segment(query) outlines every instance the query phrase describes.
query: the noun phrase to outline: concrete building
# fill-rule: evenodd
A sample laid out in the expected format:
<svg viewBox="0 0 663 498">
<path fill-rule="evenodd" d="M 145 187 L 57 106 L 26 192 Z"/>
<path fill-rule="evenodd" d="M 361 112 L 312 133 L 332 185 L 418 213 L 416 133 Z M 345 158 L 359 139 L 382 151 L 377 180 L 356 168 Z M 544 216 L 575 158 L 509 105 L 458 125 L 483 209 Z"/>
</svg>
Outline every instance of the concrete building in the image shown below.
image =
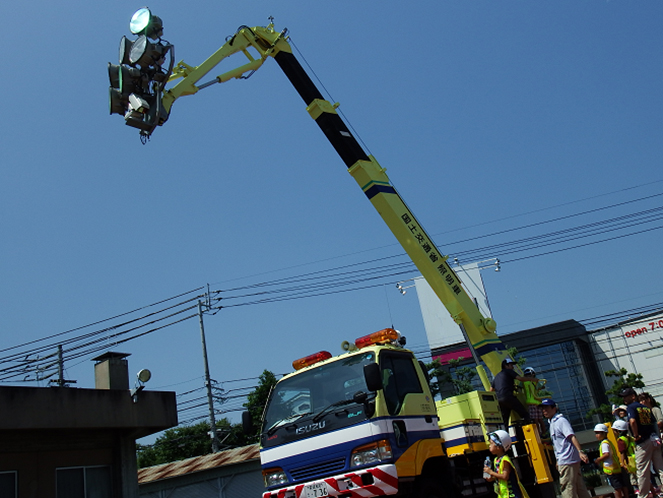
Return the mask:
<svg viewBox="0 0 663 498">
<path fill-rule="evenodd" d="M 252 445 L 146 468 L 138 470 L 140 498 L 259 498 L 265 490 L 260 465 L 258 445 Z"/>
<path fill-rule="evenodd" d="M 0 498 L 138 498 L 138 492 L 135 439 L 178 425 L 175 392 L 155 392 L 142 390 L 134 402 L 129 387 L 126 354 L 108 353 L 95 359 L 96 389 L 83 389 L 67 387 L 0 387 Z"/>
</svg>

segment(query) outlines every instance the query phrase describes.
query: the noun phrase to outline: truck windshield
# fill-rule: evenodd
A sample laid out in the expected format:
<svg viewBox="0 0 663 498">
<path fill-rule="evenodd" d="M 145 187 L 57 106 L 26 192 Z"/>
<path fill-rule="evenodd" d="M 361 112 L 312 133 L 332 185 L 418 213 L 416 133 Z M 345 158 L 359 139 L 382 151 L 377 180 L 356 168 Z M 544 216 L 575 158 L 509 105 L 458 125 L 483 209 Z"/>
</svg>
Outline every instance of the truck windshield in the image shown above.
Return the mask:
<svg viewBox="0 0 663 498">
<path fill-rule="evenodd" d="M 372 351 L 341 357 L 336 361 L 309 369 L 280 382 L 274 388 L 265 416 L 263 430 L 266 431 L 295 420 L 305 415 L 318 413 L 333 403 L 346 400 L 351 400 L 356 392 L 361 391 L 367 392 L 363 371 L 364 366 L 375 361 L 375 355 Z"/>
</svg>

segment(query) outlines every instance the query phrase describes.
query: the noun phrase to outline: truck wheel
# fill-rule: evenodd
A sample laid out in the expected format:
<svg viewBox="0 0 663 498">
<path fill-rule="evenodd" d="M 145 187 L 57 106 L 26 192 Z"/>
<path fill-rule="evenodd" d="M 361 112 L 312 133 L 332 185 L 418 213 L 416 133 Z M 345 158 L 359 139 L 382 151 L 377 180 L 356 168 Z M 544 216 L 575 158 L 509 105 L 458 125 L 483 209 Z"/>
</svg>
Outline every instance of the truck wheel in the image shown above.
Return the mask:
<svg viewBox="0 0 663 498">
<path fill-rule="evenodd" d="M 438 480 L 431 478 L 424 478 L 418 482 L 412 498 L 450 498 L 455 495 L 449 495 L 442 485 Z"/>
</svg>

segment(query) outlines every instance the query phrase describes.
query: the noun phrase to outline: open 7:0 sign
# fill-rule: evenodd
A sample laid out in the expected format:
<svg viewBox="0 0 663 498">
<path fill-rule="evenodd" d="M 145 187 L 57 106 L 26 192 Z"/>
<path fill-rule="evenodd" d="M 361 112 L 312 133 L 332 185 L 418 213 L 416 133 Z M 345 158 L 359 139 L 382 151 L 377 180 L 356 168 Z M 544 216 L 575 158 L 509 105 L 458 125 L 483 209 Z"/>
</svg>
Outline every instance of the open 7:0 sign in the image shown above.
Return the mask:
<svg viewBox="0 0 663 498">
<path fill-rule="evenodd" d="M 625 337 L 632 338 L 645 333 L 653 331 L 657 329 L 663 328 L 663 319 L 660 320 L 649 322 L 647 327 L 641 327 L 637 329 L 631 330 L 624 333 Z"/>
</svg>

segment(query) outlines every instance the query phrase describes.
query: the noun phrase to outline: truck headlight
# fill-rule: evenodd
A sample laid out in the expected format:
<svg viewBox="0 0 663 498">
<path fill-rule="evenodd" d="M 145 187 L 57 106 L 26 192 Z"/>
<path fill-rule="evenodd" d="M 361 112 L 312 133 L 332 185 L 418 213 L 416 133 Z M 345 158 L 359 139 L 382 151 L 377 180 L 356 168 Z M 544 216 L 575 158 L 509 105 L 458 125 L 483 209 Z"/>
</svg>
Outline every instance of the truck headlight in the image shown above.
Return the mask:
<svg viewBox="0 0 663 498">
<path fill-rule="evenodd" d="M 350 467 L 359 467 L 382 462 L 392 459 L 393 454 L 388 440 L 381 440 L 354 449 L 351 455 L 350 462 Z"/>
<path fill-rule="evenodd" d="M 263 475 L 265 487 L 269 487 L 288 483 L 288 479 L 283 469 L 279 468 L 272 468 L 263 470 Z"/>
</svg>

